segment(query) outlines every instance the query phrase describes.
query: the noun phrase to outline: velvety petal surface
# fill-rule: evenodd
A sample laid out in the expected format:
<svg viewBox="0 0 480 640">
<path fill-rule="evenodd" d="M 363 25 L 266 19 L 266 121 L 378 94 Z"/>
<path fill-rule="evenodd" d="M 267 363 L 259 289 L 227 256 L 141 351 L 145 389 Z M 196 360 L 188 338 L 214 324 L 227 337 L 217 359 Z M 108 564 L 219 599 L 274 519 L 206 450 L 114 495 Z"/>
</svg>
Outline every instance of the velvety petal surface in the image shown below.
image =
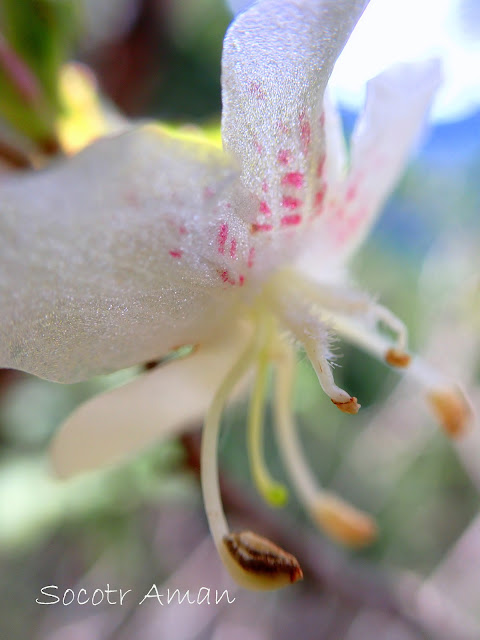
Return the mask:
<svg viewBox="0 0 480 640">
<path fill-rule="evenodd" d="M 239 274 L 248 261 L 247 228 L 235 213 L 249 197 L 236 179 L 236 169 L 220 149 L 197 140 L 175 137 L 156 126 L 147 125 L 117 136 L 102 139 L 75 156 L 44 171 L 3 178 L 0 184 L 0 302 L 2 313 L 0 328 L 0 366 L 18 368 L 55 381 L 70 382 L 156 358 L 183 344 L 195 344 L 208 338 L 233 313 L 241 283 Z M 231 257 L 231 246 L 225 244 L 235 238 L 235 259 Z"/>
<path fill-rule="evenodd" d="M 189 356 L 161 365 L 130 383 L 99 395 L 79 407 L 67 420 L 54 440 L 51 450 L 51 458 L 54 469 L 59 476 L 64 477 L 114 464 L 137 453 L 150 444 L 175 435 L 201 420 L 221 382 L 251 336 L 251 327 L 234 323 L 231 329 L 221 335 L 214 341 L 202 344 Z"/>
<path fill-rule="evenodd" d="M 285 247 L 284 238 L 295 237 L 295 232 L 322 212 L 325 189 L 325 152 L 323 98 L 325 87 L 335 62 L 367 2 L 363 0 L 261 0 L 239 15 L 229 29 L 225 39 L 222 63 L 223 106 L 222 133 L 225 148 L 237 158 L 242 170 L 241 178 L 244 185 L 257 197 L 256 208 L 249 211 L 248 220 L 253 235 L 262 237 L 258 241 L 259 251 L 269 244 Z"/>
</svg>

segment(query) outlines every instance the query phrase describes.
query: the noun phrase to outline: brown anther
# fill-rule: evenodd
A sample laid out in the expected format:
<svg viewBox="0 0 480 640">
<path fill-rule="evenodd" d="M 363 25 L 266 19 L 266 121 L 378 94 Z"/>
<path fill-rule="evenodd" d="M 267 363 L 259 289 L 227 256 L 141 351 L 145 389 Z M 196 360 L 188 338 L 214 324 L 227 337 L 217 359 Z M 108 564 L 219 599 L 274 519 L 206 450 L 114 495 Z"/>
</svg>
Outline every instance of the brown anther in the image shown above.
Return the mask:
<svg viewBox="0 0 480 640">
<path fill-rule="evenodd" d="M 354 548 L 363 547 L 373 542 L 377 536 L 377 526 L 375 520 L 367 514 L 359 510 L 335 496 L 322 494 L 317 504 L 312 507 L 312 515 L 322 530 L 330 537 L 334 540 L 344 545 Z"/>
<path fill-rule="evenodd" d="M 385 359 L 386 363 L 394 367 L 400 368 L 404 368 L 408 367 L 411 361 L 411 356 L 407 353 L 401 350 L 395 348 L 391 348 L 386 352 Z"/>
<path fill-rule="evenodd" d="M 332 399 L 332 401 L 342 412 L 353 415 L 358 413 L 361 406 L 358 402 L 356 397 L 350 397 L 349 401 L 341 402 L 337 402 Z"/>
<path fill-rule="evenodd" d="M 268 539 L 250 531 L 242 531 L 224 536 L 223 541 L 229 557 L 237 565 L 233 568 L 229 561 L 227 565 L 234 578 L 243 586 L 252 589 L 268 590 L 275 589 L 292 584 L 303 578 L 303 573 L 297 560 L 294 556 L 273 543 Z"/>
<path fill-rule="evenodd" d="M 459 389 L 451 388 L 453 389 L 439 390 L 431 391 L 427 396 L 428 401 L 448 436 L 453 438 L 457 438 L 465 433 L 471 414 L 471 410 L 465 398 Z"/>
</svg>

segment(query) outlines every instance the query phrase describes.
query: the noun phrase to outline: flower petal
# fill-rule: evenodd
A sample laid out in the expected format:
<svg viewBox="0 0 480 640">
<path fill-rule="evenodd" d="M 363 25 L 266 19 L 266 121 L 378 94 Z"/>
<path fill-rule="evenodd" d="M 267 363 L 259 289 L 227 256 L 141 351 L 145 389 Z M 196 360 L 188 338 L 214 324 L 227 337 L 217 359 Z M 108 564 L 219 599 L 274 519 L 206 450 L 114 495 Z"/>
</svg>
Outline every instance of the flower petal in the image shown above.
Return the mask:
<svg viewBox="0 0 480 640">
<path fill-rule="evenodd" d="M 59 476 L 64 477 L 114 464 L 139 452 L 150 444 L 175 435 L 202 419 L 217 389 L 233 363 L 245 347 L 251 336 L 251 326 L 236 324 L 214 341 L 200 345 L 191 355 L 160 366 L 123 386 L 99 395 L 79 407 L 66 421 L 55 438 L 51 450 L 51 456 L 54 469 Z"/>
<path fill-rule="evenodd" d="M 230 9 L 233 14 L 236 15 L 239 13 L 244 11 L 258 0 L 226 0 L 226 4 Z"/>
<path fill-rule="evenodd" d="M 236 270 L 241 268 L 239 258 L 228 272 L 226 266 L 232 258 L 217 247 L 219 230 L 228 227 L 238 240 L 238 253 L 248 253 L 242 236 L 247 236 L 246 226 L 237 219 L 228 197 L 239 197 L 235 168 L 221 150 L 206 143 L 176 137 L 151 124 L 115 137 L 102 139 L 75 156 L 48 170 L 1 180 L 0 187 L 0 305 L 3 313 L 0 329 L 0 366 L 21 369 L 56 381 L 70 382 L 156 358 L 183 344 L 195 344 L 207 338 L 234 310 L 239 291 Z"/>
<path fill-rule="evenodd" d="M 339 186 L 344 182 L 348 163 L 348 159 L 342 121 L 336 105 L 333 100 L 327 87 L 324 98 L 325 130 L 325 144 L 326 148 L 325 159 L 325 177 L 327 189 L 326 198 L 327 202 L 338 195 Z"/>
<path fill-rule="evenodd" d="M 225 147 L 241 163 L 243 184 L 258 197 L 257 209 L 251 212 L 249 219 L 254 232 L 266 232 L 278 229 L 290 230 L 301 226 L 307 219 L 320 213 L 325 189 L 323 173 L 325 146 L 323 130 L 323 93 L 335 61 L 367 3 L 363 0 L 326 0 L 315 2 L 304 0 L 262 0 L 237 17 L 226 35 L 222 63 L 223 103 L 222 134 Z"/>
<path fill-rule="evenodd" d="M 329 229 L 325 237 L 325 248 L 335 261 L 344 261 L 364 239 L 384 202 L 394 187 L 404 168 L 407 160 L 423 126 L 434 95 L 441 82 L 441 65 L 437 59 L 420 62 L 396 65 L 368 82 L 366 103 L 363 113 L 359 118 L 352 136 L 351 153 L 351 168 L 340 201 L 333 211 L 333 216 L 329 221 Z"/>
</svg>

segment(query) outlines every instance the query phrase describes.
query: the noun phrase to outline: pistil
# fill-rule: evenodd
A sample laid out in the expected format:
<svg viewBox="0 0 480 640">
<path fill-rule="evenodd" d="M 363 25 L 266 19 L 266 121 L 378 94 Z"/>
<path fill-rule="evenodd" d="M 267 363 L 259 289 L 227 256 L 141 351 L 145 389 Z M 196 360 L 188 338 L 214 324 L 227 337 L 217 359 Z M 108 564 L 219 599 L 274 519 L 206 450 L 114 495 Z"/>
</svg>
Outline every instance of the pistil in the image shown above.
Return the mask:
<svg viewBox="0 0 480 640">
<path fill-rule="evenodd" d="M 262 345 L 258 353 L 256 377 L 251 397 L 248 420 L 248 451 L 251 470 L 253 479 L 260 494 L 273 506 L 283 506 L 287 501 L 288 493 L 285 487 L 272 478 L 266 466 L 264 459 L 263 434 L 264 418 L 269 366 L 273 339 L 275 331 L 274 318 L 265 311 L 260 316 L 258 329 L 260 341 Z"/>
</svg>

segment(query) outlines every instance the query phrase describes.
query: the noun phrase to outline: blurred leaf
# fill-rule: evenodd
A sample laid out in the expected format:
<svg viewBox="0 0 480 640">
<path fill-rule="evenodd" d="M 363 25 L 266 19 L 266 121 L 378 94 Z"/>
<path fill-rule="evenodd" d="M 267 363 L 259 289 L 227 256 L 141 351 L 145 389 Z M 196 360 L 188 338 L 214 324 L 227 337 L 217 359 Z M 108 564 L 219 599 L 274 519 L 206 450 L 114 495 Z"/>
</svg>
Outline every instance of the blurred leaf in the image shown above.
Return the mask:
<svg viewBox="0 0 480 640">
<path fill-rule="evenodd" d="M 67 57 L 73 39 L 76 13 L 74 0 L 3 0 L 0 6 L 0 32 L 2 39 L 0 43 L 0 114 L 15 129 L 26 135 L 42 146 L 49 146 L 55 139 L 55 123 L 60 107 L 58 91 L 58 75 L 60 67 Z"/>
</svg>

